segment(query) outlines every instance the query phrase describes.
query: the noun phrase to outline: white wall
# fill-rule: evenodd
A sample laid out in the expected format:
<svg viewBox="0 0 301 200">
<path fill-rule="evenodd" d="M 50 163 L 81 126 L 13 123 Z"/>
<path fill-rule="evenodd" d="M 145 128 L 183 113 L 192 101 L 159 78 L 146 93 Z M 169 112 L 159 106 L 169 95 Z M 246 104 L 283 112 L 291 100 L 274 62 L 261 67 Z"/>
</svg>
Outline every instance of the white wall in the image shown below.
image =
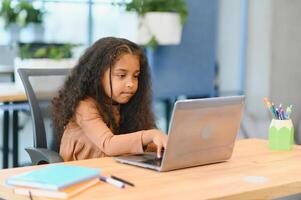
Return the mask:
<svg viewBox="0 0 301 200">
<path fill-rule="evenodd" d="M 247 99 L 246 97 L 247 112 L 252 115 L 261 120 L 263 120 L 267 118 L 269 114 L 265 108 L 263 102 L 263 98 L 267 96 L 268 98 L 270 95 L 270 79 L 271 57 L 271 13 L 272 9 L 271 0 L 249 0 L 248 33 L 247 45 L 246 78 L 246 88 L 245 88 Z"/>
<path fill-rule="evenodd" d="M 301 144 L 301 111 L 301 96 L 299 92 L 301 88 L 301 69 L 300 65 L 301 51 L 301 0 L 248 0 L 248 22 L 246 60 L 246 76 L 245 83 L 246 105 L 246 111 L 244 116 L 247 116 L 257 124 L 265 122 L 268 123 L 271 118 L 270 114 L 263 104 L 263 97 L 268 96 L 277 106 L 281 103 L 285 105 L 293 104 L 294 108 L 292 116 L 297 142 Z M 220 66 L 220 87 L 221 91 L 228 91 L 235 90 L 240 87 L 240 78 L 239 59 L 241 35 L 240 29 L 242 25 L 239 22 L 241 15 L 239 10 L 243 0 L 220 0 L 219 46 L 218 59 Z M 255 130 L 251 135 L 253 137 L 267 137 L 268 124 L 259 131 Z M 253 124 L 250 128 L 255 127 Z"/>
<path fill-rule="evenodd" d="M 217 53 L 219 68 L 219 90 L 221 95 L 231 93 L 237 93 L 241 90 L 240 79 L 240 62 L 239 57 L 240 53 L 241 37 L 240 33 L 241 29 L 241 0 L 219 0 L 219 12 L 218 35 L 218 53 Z"/>
<path fill-rule="evenodd" d="M 252 115 L 262 118 L 266 118 L 268 114 L 264 108 L 262 98 L 269 95 L 269 74 L 271 58 L 270 53 L 271 40 L 270 36 L 271 22 L 271 0 L 254 0 L 248 1 L 247 32 L 245 75 L 243 72 L 240 65 L 242 39 L 243 35 L 241 33 L 242 28 L 243 9 L 242 0 L 220 0 L 219 20 L 218 51 L 218 61 L 220 69 L 219 80 L 220 91 L 221 95 L 229 93 L 229 92 L 234 94 L 240 92 L 242 89 L 246 96 L 247 111 Z M 244 83 L 246 85 L 242 85 L 241 78 L 245 78 Z"/>
<path fill-rule="evenodd" d="M 300 80 L 301 74 L 300 60 L 301 52 L 301 22 L 300 20 L 301 0 L 249 0 L 249 22 L 247 60 L 247 83 L 246 87 L 247 101 L 247 109 L 250 114 L 262 121 L 271 119 L 270 115 L 264 107 L 262 100 L 263 96 L 268 96 L 277 105 L 282 104 L 286 106 L 292 103 L 294 108 L 292 117 L 295 128 L 296 141 L 301 144 L 301 96 L 299 92 L 301 88 Z"/>
<path fill-rule="evenodd" d="M 272 66 L 272 75 L 270 79 L 271 89 L 271 96 L 275 102 L 285 104 L 293 104 L 293 110 L 292 117 L 295 127 L 295 133 L 297 141 L 301 144 L 301 96 L 300 92 L 301 88 L 301 61 L 300 63 L 301 53 L 301 4 L 301 0 L 273 0 L 273 11 L 272 34 L 272 54 L 271 58 Z"/>
</svg>

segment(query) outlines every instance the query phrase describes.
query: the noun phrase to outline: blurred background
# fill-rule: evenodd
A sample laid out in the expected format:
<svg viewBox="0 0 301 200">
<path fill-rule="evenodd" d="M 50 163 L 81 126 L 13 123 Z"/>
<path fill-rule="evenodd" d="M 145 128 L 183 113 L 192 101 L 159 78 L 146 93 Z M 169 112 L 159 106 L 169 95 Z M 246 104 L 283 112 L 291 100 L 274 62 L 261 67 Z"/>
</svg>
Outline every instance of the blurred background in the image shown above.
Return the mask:
<svg viewBox="0 0 301 200">
<path fill-rule="evenodd" d="M 299 58 L 301 51 L 301 23 L 300 18 L 301 1 L 297 0 L 194 0 L 172 1 L 154 0 L 158 5 L 154 7 L 147 7 L 143 10 L 137 8 L 143 1 L 92 0 L 34 0 L 30 1 L 6 0 L 0 0 L 0 85 L 9 82 L 19 85 L 20 81 L 14 72 L 18 66 L 47 66 L 44 61 L 50 62 L 55 61 L 57 65 L 68 66 L 72 67 L 84 50 L 94 42 L 102 37 L 111 36 L 127 38 L 144 46 L 151 66 L 154 97 L 154 108 L 157 119 L 157 125 L 162 131 L 167 131 L 173 103 L 178 99 L 193 98 L 205 98 L 218 96 L 241 95 L 246 95 L 246 103 L 238 139 L 252 137 L 267 138 L 271 115 L 265 107 L 263 101 L 263 97 L 268 97 L 277 105 L 281 104 L 284 106 L 293 105 L 292 119 L 295 127 L 295 142 L 301 144 L 301 97 L 298 93 L 300 86 L 301 69 L 299 65 Z M 20 107 L 18 129 L 19 143 L 18 158 L 19 166 L 28 164 L 29 158 L 25 152 L 24 147 L 32 146 L 32 123 L 28 109 Z M 161 16 L 154 15 L 153 11 L 170 12 L 177 13 L 177 16 Z M 6 107 L 0 107 L 0 134 L 3 129 L 3 114 Z M 5 101 L 1 101 L 1 105 L 5 105 Z M 17 87 L 22 91 L 22 85 Z M 0 92 L 5 94 L 4 88 Z M 9 148 L 10 155 L 13 150 Z M 0 153 L 0 165 L 2 160 Z"/>
</svg>

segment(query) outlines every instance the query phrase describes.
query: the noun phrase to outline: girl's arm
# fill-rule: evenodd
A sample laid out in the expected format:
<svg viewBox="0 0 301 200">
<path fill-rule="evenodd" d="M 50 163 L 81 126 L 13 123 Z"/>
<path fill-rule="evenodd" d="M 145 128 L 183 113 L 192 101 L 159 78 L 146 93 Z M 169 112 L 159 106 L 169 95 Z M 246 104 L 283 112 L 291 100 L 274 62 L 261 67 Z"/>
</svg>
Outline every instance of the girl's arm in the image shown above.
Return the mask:
<svg viewBox="0 0 301 200">
<path fill-rule="evenodd" d="M 87 99 L 80 102 L 76 110 L 75 118 L 76 122 L 81 128 L 86 136 L 104 153 L 109 156 L 113 156 L 120 155 L 128 153 L 143 153 L 143 145 L 142 136 L 144 131 L 139 131 L 128 134 L 118 135 L 114 135 L 112 132 L 104 122 L 95 104 L 96 102 L 92 99 Z"/>
</svg>

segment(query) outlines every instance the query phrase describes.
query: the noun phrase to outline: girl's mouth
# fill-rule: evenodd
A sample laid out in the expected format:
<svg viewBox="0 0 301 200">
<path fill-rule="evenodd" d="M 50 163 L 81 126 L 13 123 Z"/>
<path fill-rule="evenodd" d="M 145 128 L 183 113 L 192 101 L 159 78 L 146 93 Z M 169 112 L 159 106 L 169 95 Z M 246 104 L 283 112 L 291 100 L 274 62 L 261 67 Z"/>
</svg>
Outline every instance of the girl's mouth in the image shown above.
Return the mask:
<svg viewBox="0 0 301 200">
<path fill-rule="evenodd" d="M 133 95 L 135 93 L 131 92 L 122 92 L 121 94 L 129 95 Z"/>
<path fill-rule="evenodd" d="M 133 96 L 134 93 L 132 92 L 122 92 L 121 95 L 129 97 Z"/>
</svg>

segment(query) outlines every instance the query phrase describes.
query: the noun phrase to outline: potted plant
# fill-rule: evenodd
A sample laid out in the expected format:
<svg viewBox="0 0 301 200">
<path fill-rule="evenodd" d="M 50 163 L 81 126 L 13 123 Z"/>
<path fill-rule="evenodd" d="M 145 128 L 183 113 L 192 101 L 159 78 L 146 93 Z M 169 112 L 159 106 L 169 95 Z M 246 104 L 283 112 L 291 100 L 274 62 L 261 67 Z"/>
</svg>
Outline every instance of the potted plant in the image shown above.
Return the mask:
<svg viewBox="0 0 301 200">
<path fill-rule="evenodd" d="M 11 39 L 11 43 L 12 43 L 19 40 L 20 30 L 20 25 L 18 22 L 18 12 L 15 7 L 13 7 L 10 0 L 3 0 L 1 6 L 0 15 L 4 20 L 5 29 L 9 30 L 10 31 Z"/>
<path fill-rule="evenodd" d="M 23 26 L 31 32 L 33 42 L 39 42 L 43 41 L 44 37 L 43 17 L 45 13 L 43 10 L 35 8 L 32 4 L 32 3 L 25 1 L 20 1 L 17 7 L 20 12 L 19 13 L 19 18 L 20 22 Z"/>
<path fill-rule="evenodd" d="M 11 43 L 16 42 L 20 39 L 19 38 L 21 28 L 25 27 L 31 24 L 38 24 L 39 28 L 42 25 L 44 12 L 40 9 L 34 8 L 31 2 L 25 1 L 20 1 L 15 4 L 11 3 L 13 2 L 9 0 L 2 0 L 0 15 L 4 20 L 5 24 L 5 28 L 10 31 L 11 35 Z M 34 30 L 34 34 L 39 33 L 37 34 L 42 34 Z M 42 33 L 43 35 L 43 30 Z"/>
<path fill-rule="evenodd" d="M 132 11 L 137 13 L 139 17 L 138 34 L 137 43 L 149 46 L 154 47 L 158 44 L 163 45 L 172 45 L 179 44 L 181 40 L 182 27 L 186 21 L 188 14 L 188 9 L 185 0 L 133 0 L 126 3 L 122 3 L 125 7 L 125 11 Z"/>
<path fill-rule="evenodd" d="M 19 89 L 23 89 L 23 85 L 17 72 L 17 69 L 22 67 L 23 68 L 63 68 L 74 67 L 77 61 L 77 59 L 72 58 L 72 49 L 79 46 L 78 44 L 60 43 L 19 43 L 19 54 L 17 58 L 16 57 L 14 62 L 15 68 L 15 80 L 16 84 Z"/>
</svg>

